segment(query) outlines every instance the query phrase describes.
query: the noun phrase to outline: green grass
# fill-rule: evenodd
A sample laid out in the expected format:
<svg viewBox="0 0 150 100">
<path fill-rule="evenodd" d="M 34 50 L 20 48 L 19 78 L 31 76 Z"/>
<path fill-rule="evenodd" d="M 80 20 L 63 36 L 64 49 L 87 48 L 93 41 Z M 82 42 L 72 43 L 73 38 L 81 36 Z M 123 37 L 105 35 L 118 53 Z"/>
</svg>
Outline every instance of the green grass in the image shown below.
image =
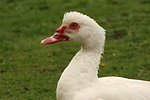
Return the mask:
<svg viewBox="0 0 150 100">
<path fill-rule="evenodd" d="M 73 42 L 65 42 L 49 45 L 40 45 L 40 41 L 45 38 L 53 34 L 57 28 L 61 25 L 62 15 L 67 11 L 72 11 L 76 10 L 88 15 L 93 18 L 103 27 L 107 30 L 107 37 L 105 47 L 105 53 L 101 62 L 106 64 L 104 67 L 100 66 L 99 76 L 119 76 L 144 80 L 150 80 L 150 14 L 150 0 L 93 0 L 82 0 L 78 1 L 70 0 L 1 0 L 0 3 L 0 100 L 56 100 L 55 95 L 55 91 L 57 82 L 63 70 L 67 65 L 71 59 L 80 48 L 80 44 Z"/>
</svg>

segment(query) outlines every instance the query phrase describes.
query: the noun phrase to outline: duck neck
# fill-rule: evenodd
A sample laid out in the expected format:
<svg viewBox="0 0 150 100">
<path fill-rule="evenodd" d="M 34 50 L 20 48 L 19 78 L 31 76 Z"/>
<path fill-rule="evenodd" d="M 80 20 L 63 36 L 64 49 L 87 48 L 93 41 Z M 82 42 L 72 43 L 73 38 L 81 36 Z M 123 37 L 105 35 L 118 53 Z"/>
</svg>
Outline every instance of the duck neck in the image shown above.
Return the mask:
<svg viewBox="0 0 150 100">
<path fill-rule="evenodd" d="M 77 75 L 76 77 L 80 77 L 81 79 L 82 74 L 86 76 L 82 77 L 83 79 L 88 81 L 93 82 L 97 81 L 98 77 L 97 75 L 98 73 L 99 64 L 100 64 L 101 53 L 98 53 L 97 51 L 97 53 L 89 51 L 86 50 L 82 48 L 76 55 L 72 60 L 68 67 L 72 67 L 76 69 L 77 72 L 81 74 L 81 76 Z"/>
<path fill-rule="evenodd" d="M 98 76 L 97 76 L 100 60 L 101 56 L 101 52 L 96 51 L 96 54 L 95 51 L 88 51 L 86 47 L 85 49 L 83 45 L 81 49 L 77 54 L 76 54 L 62 74 L 58 83 L 57 90 L 57 96 L 58 100 L 60 99 L 58 98 L 65 98 L 59 100 L 69 100 L 73 99 L 71 98 L 68 99 L 67 95 L 70 95 L 70 97 L 74 97 L 72 96 L 75 95 L 76 92 L 80 92 L 79 91 L 91 86 L 94 83 L 98 81 Z"/>
</svg>

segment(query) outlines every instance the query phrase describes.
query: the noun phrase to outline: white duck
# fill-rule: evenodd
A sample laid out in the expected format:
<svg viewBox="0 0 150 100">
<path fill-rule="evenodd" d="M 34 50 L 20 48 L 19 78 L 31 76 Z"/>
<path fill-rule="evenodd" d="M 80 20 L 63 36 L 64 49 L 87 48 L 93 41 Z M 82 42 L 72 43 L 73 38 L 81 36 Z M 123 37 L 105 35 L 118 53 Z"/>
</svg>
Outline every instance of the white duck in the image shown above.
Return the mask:
<svg viewBox="0 0 150 100">
<path fill-rule="evenodd" d="M 64 71 L 61 76 L 58 82 L 57 87 L 57 100 L 150 100 L 150 82 L 146 81 L 137 80 L 118 77 L 106 77 L 98 78 L 97 73 L 98 75 L 98 70 L 102 52 L 103 54 L 103 50 L 105 39 L 105 30 L 97 24 L 94 20 L 87 16 L 77 12 L 71 12 L 64 14 L 64 19 L 63 17 L 62 25 L 57 29 L 55 34 L 52 36 L 41 41 L 41 44 L 50 44 L 62 41 L 69 41 L 67 40 L 78 42 L 82 44 L 81 50 L 78 52 Z"/>
</svg>

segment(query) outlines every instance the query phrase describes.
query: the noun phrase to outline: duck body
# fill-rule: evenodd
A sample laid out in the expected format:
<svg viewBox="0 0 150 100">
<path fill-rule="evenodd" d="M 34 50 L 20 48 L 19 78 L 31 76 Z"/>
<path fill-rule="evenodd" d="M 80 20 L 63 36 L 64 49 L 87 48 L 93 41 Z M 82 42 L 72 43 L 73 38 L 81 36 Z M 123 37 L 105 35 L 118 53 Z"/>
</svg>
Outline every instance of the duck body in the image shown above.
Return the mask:
<svg viewBox="0 0 150 100">
<path fill-rule="evenodd" d="M 87 16 L 77 12 L 76 12 L 65 13 L 64 18 L 62 24 L 56 31 L 56 33 L 52 36 L 43 40 L 40 44 L 50 44 L 62 41 L 73 41 L 81 43 L 81 49 L 73 58 L 69 64 L 63 72 L 58 82 L 56 92 L 57 100 L 150 100 L 150 82 L 146 81 L 137 80 L 124 78 L 120 77 L 104 77 L 98 78 L 98 75 L 97 77 L 101 56 L 102 52 L 103 54 L 103 49 L 105 41 L 105 30 L 94 21 L 94 20 Z"/>
<path fill-rule="evenodd" d="M 84 52 L 80 51 L 79 51 L 68 66 L 64 71 L 58 83 L 57 92 L 57 100 L 150 100 L 150 83 L 146 81 L 143 81 L 130 79 L 119 77 L 106 77 L 98 78 L 96 73 L 97 69 L 94 69 L 97 67 L 92 68 L 94 63 L 99 62 L 95 60 L 99 56 L 95 55 L 89 55 L 85 53 L 86 54 L 79 54 Z M 79 66 L 87 66 L 85 67 L 79 68 L 81 67 Z M 93 59 L 94 60 L 89 60 L 89 59 Z M 82 61 L 81 59 L 82 57 Z"/>
</svg>

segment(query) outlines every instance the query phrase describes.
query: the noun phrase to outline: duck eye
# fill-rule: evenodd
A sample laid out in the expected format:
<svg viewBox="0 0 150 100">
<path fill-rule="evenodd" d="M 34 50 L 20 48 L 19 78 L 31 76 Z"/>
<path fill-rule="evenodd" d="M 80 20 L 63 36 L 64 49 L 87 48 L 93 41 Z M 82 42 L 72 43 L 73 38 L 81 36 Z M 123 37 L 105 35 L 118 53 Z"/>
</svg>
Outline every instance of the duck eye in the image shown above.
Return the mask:
<svg viewBox="0 0 150 100">
<path fill-rule="evenodd" d="M 77 26 L 77 24 L 73 24 L 72 23 L 71 28 L 76 28 Z"/>
<path fill-rule="evenodd" d="M 71 28 L 69 29 L 75 30 L 79 29 L 80 26 L 75 22 L 72 22 L 69 27 Z"/>
</svg>

